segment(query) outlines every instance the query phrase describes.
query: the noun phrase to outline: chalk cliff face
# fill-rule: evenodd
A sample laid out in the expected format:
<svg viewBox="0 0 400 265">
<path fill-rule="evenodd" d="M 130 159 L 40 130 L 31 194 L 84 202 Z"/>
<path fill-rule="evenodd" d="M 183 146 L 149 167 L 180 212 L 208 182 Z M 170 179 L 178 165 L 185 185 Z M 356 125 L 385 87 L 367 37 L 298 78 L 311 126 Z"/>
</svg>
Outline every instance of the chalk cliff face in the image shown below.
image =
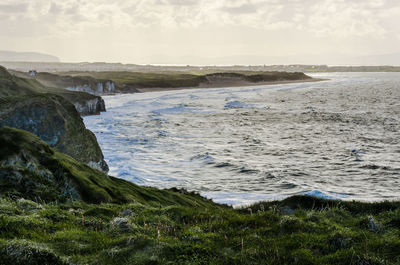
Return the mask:
<svg viewBox="0 0 400 265">
<path fill-rule="evenodd" d="M 116 92 L 114 82 L 110 81 L 106 81 L 102 82 L 96 82 L 98 83 L 88 82 L 88 83 L 71 86 L 65 87 L 66 90 L 73 91 L 85 92 L 94 95 L 98 95 L 111 94 Z"/>
<path fill-rule="evenodd" d="M 56 94 L 64 98 L 74 104 L 78 112 L 82 115 L 97 115 L 102 112 L 106 111 L 103 99 L 97 95 L 85 93 L 85 89 L 69 91 L 62 88 L 52 87 L 51 84 L 43 84 L 35 77 L 29 77 L 27 73 L 12 71 L 13 76 L 4 68 L 0 66 L 0 97 L 9 96 L 18 96 L 37 93 L 47 93 Z M 104 87 L 112 89 L 112 84 L 106 82 Z M 56 80 L 57 75 L 49 74 L 48 75 Z M 64 78 L 60 76 L 60 80 L 57 82 L 62 82 Z M 88 85 L 88 91 L 93 92 L 90 88 Z"/>
<path fill-rule="evenodd" d="M 99 112 L 104 112 L 106 111 L 105 104 L 104 100 L 100 97 L 95 97 L 95 98 L 87 100 L 80 102 L 72 102 L 78 112 L 82 115 L 97 115 L 101 113 Z"/>
</svg>

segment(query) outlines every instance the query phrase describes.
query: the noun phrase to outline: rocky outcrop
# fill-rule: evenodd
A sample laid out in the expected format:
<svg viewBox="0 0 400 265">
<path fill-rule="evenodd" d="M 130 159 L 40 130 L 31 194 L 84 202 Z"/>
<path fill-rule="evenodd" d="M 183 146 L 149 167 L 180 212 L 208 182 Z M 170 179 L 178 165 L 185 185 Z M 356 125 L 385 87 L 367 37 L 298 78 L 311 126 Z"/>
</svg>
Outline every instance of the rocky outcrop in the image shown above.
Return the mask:
<svg viewBox="0 0 400 265">
<path fill-rule="evenodd" d="M 73 91 L 85 92 L 93 95 L 97 95 L 112 94 L 116 92 L 114 82 L 110 81 L 104 81 L 100 82 L 88 82 L 88 83 L 71 86 L 65 87 L 66 90 Z"/>
<path fill-rule="evenodd" d="M 74 105 L 77 111 L 82 115 L 97 115 L 101 113 L 99 112 L 104 112 L 106 111 L 105 104 L 104 100 L 100 97 L 95 97 L 95 98 L 83 101 L 84 102 L 72 102 Z"/>
<path fill-rule="evenodd" d="M 98 95 L 111 94 L 116 93 L 116 88 L 115 84 L 112 80 L 102 79 L 97 79 L 90 76 L 78 76 L 62 74 L 58 74 L 43 72 L 39 72 L 35 75 L 34 79 L 38 81 L 42 84 L 48 87 L 58 88 L 59 89 L 77 92 L 83 92 L 98 96 Z M 25 73 L 14 71 L 13 73 L 21 77 L 28 78 L 29 76 Z"/>
<path fill-rule="evenodd" d="M 97 114 L 101 111 L 105 111 L 104 102 L 101 97 L 79 92 L 73 92 L 45 87 L 35 80 L 22 78 L 12 75 L 4 68 L 0 66 L 0 127 L 8 126 L 25 130 L 30 132 L 38 136 L 49 145 L 59 151 L 69 155 L 79 161 L 91 165 L 106 172 L 108 171 L 108 166 L 104 160 L 102 152 L 93 133 L 86 129 L 80 114 Z M 77 104 L 75 107 L 71 102 Z M 78 114 L 77 107 L 80 110 Z"/>
<path fill-rule="evenodd" d="M 0 99 L 0 127 L 7 126 L 22 129 L 30 132 L 36 135 L 53 148 L 74 158 L 78 161 L 95 166 L 105 172 L 109 171 L 105 161 L 101 150 L 94 134 L 90 131 L 86 129 L 81 117 L 72 104 L 60 96 L 49 94 L 38 94 L 25 96 Z"/>
<path fill-rule="evenodd" d="M 37 81 L 37 79 L 29 77 L 26 73 L 16 72 L 18 71 L 12 71 L 13 75 L 9 73 L 6 69 L 0 66 L 0 97 L 11 96 L 17 96 L 41 93 L 49 93 L 58 95 L 64 98 L 74 104 L 78 112 L 82 115 L 97 115 L 106 110 L 104 100 L 99 96 L 83 92 L 75 91 L 70 91 L 60 88 L 48 86 L 48 87 Z M 57 75 L 50 74 L 51 78 L 57 78 Z M 110 84 L 106 84 L 106 88 L 110 86 Z M 59 79 L 63 79 L 60 75 Z"/>
</svg>

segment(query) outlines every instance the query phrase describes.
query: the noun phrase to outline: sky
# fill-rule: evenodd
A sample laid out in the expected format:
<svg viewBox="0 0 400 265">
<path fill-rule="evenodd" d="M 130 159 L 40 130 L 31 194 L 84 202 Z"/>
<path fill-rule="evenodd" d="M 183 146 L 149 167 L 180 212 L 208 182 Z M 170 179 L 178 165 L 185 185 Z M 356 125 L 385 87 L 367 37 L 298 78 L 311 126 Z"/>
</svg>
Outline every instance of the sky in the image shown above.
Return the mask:
<svg viewBox="0 0 400 265">
<path fill-rule="evenodd" d="M 110 0 L 0 0 L 0 50 L 27 51 L 47 53 L 57 56 L 64 62 L 77 62 L 92 61 L 150 64 L 256 64 L 289 63 L 332 63 L 338 60 L 344 63 L 350 58 L 357 58 L 368 55 L 400 53 L 400 0 Z"/>
</svg>

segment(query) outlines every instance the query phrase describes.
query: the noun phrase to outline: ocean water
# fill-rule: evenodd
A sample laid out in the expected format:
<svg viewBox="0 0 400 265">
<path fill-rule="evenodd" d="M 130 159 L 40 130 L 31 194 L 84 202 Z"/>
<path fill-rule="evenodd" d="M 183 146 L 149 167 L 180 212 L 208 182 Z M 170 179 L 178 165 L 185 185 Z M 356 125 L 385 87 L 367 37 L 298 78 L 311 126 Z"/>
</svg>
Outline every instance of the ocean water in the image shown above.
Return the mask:
<svg viewBox="0 0 400 265">
<path fill-rule="evenodd" d="M 138 184 L 163 188 L 180 187 L 195 191 L 218 202 L 234 205 L 243 205 L 262 200 L 280 199 L 294 194 L 307 194 L 341 200 L 377 200 L 400 199 L 400 73 L 324 73 L 311 76 L 330 79 L 320 82 L 262 86 L 207 89 L 198 89 L 105 96 L 107 112 L 97 116 L 84 117 L 84 122 L 96 135 L 110 169 L 109 174 Z"/>
</svg>

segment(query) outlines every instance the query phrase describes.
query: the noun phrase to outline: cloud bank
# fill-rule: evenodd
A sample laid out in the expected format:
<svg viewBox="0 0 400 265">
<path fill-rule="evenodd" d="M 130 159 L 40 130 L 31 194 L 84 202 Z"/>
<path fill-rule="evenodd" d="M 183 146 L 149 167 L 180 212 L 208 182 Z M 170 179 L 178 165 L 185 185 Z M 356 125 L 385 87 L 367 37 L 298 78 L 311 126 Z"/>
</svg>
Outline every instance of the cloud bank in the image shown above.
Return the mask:
<svg viewBox="0 0 400 265">
<path fill-rule="evenodd" d="M 223 57 L 252 58 L 256 56 L 290 56 L 328 54 L 349 54 L 356 55 L 398 52 L 400 41 L 400 3 L 396 0 L 223 0 L 116 0 L 112 1 L 100 0 L 1 0 L 0 5 L 0 49 L 31 50 L 56 54 L 66 61 L 79 61 L 88 60 L 160 63 L 178 58 L 186 58 L 187 63 L 196 63 L 200 57 L 206 60 Z"/>
</svg>

